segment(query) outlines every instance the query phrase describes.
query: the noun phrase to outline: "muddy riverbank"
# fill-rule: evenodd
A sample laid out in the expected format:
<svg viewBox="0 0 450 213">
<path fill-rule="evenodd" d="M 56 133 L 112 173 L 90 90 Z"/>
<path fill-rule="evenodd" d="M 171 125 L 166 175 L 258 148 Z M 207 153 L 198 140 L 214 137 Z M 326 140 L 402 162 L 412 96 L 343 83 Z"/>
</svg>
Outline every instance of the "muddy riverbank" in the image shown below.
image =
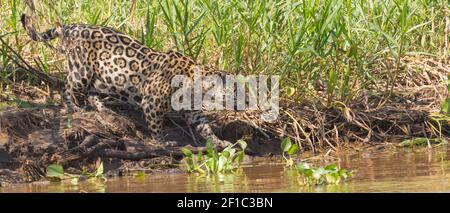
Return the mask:
<svg viewBox="0 0 450 213">
<path fill-rule="evenodd" d="M 183 157 L 179 147 L 201 148 L 203 143 L 199 140 L 194 140 L 196 136 L 189 133 L 190 129 L 175 115 L 166 120 L 164 132 L 166 136 L 166 140 L 176 142 L 178 146 L 174 147 L 163 147 L 147 139 L 145 122 L 139 112 L 124 108 L 115 108 L 116 114 L 102 113 L 93 111 L 79 112 L 69 115 L 63 113 L 63 109 L 58 106 L 34 106 L 30 103 L 30 107 L 24 107 L 13 106 L 3 110 L 0 114 L 1 135 L 0 152 L 0 168 L 2 185 L 13 183 L 31 182 L 45 179 L 45 168 L 51 164 L 59 164 L 73 173 L 78 173 L 95 170 L 94 163 L 100 158 L 104 163 L 107 176 L 120 176 L 139 171 L 156 172 L 169 169 L 182 171 L 175 165 L 180 163 Z M 242 131 L 246 128 L 250 131 L 251 127 L 230 122 L 221 127 L 215 126 L 216 133 L 223 139 L 232 141 L 236 138 L 244 138 L 246 134 L 252 133 Z M 278 144 L 275 138 L 272 144 L 269 139 L 262 144 L 257 141 L 249 144 L 249 148 L 255 156 L 271 155 L 279 152 Z M 222 129 L 232 132 L 231 136 L 223 133 Z"/>
</svg>

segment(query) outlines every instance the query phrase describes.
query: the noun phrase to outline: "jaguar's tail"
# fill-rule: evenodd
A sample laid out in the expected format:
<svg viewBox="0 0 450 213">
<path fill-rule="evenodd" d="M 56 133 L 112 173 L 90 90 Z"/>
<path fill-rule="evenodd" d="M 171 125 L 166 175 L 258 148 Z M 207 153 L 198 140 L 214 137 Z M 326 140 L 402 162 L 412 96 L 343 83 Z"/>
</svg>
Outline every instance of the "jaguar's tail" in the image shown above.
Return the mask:
<svg viewBox="0 0 450 213">
<path fill-rule="evenodd" d="M 56 38 L 60 36 L 60 30 L 57 28 L 50 29 L 45 32 L 41 33 L 37 32 L 36 29 L 31 20 L 31 17 L 26 15 L 27 14 L 22 14 L 21 19 L 22 24 L 24 28 L 27 32 L 31 39 L 35 41 L 48 41 Z"/>
</svg>

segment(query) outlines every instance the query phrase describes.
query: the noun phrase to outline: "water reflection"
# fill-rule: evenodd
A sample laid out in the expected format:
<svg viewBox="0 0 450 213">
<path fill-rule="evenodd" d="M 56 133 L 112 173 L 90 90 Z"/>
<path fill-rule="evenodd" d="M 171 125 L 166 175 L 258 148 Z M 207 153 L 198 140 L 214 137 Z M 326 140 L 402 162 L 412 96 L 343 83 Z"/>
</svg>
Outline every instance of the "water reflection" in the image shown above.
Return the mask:
<svg viewBox="0 0 450 213">
<path fill-rule="evenodd" d="M 339 164 L 343 168 L 348 168 L 354 172 L 350 181 L 344 184 L 309 187 L 299 185 L 298 176 L 294 170 L 286 169 L 282 163 L 254 162 L 250 165 L 246 165 L 243 169 L 243 173 L 238 175 L 222 175 L 210 177 L 205 177 L 181 173 L 173 174 L 155 174 L 142 177 L 129 177 L 110 179 L 105 183 L 89 182 L 81 182 L 77 185 L 66 183 L 44 183 L 20 184 L 0 189 L 3 192 L 450 192 L 450 155 L 447 147 L 439 147 L 431 150 L 423 149 L 398 149 L 386 151 L 373 151 L 356 154 L 341 154 Z"/>
</svg>

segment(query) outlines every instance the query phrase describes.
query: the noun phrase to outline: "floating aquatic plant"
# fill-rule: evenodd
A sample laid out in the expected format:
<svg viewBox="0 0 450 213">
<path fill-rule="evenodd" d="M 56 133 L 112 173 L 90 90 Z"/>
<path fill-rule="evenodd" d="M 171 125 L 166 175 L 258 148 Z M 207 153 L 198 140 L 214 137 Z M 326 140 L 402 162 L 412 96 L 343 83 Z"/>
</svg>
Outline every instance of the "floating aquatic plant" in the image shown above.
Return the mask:
<svg viewBox="0 0 450 213">
<path fill-rule="evenodd" d="M 281 143 L 282 156 L 286 162 L 286 167 L 289 167 L 294 165 L 294 160 L 292 159 L 292 155 L 296 154 L 299 148 L 298 144 L 294 143 L 291 142 L 290 138 L 286 137 L 288 138 L 283 139 Z"/>
<path fill-rule="evenodd" d="M 104 174 L 103 162 L 99 162 L 94 172 L 89 172 L 83 171 L 81 175 L 75 174 L 70 174 L 65 172 L 63 166 L 58 164 L 53 164 L 49 165 L 46 169 L 46 178 L 51 181 L 54 182 L 59 182 L 61 181 L 70 179 L 70 182 L 74 185 L 78 185 L 78 181 L 81 179 L 86 179 L 89 181 L 96 181 L 98 180 L 105 181 L 107 180 Z"/>
<path fill-rule="evenodd" d="M 185 156 L 186 163 L 187 167 L 187 171 L 191 173 L 212 174 L 216 174 L 232 172 L 236 172 L 240 168 L 240 164 L 243 159 L 244 155 L 244 151 L 247 146 L 246 142 L 242 140 L 238 140 L 234 145 L 230 145 L 220 152 L 213 149 L 213 145 L 212 140 L 208 139 L 206 143 L 206 152 L 204 155 L 201 151 L 196 155 L 193 154 L 192 151 L 186 148 L 182 148 L 182 151 Z M 235 146 L 240 146 L 240 150 Z"/>
<path fill-rule="evenodd" d="M 312 186 L 310 185 L 333 184 L 339 184 L 345 181 L 351 174 L 351 172 L 344 169 L 340 169 L 334 164 L 330 164 L 324 167 L 313 168 L 309 163 L 300 162 L 295 166 L 300 176 L 300 180 L 301 184 L 307 185 Z"/>
</svg>

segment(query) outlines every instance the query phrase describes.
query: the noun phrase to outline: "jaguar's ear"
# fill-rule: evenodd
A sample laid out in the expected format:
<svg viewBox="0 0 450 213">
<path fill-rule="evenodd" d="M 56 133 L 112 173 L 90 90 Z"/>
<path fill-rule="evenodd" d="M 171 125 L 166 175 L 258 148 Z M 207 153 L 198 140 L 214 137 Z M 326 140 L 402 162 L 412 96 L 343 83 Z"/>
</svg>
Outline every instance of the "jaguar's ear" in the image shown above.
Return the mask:
<svg viewBox="0 0 450 213">
<path fill-rule="evenodd" d="M 24 13 L 21 15 L 21 19 L 20 19 L 22 24 L 25 29 L 32 24 L 30 22 L 30 17 Z"/>
<path fill-rule="evenodd" d="M 62 24 L 58 21 L 55 22 L 55 27 L 58 28 L 62 28 Z"/>
</svg>

